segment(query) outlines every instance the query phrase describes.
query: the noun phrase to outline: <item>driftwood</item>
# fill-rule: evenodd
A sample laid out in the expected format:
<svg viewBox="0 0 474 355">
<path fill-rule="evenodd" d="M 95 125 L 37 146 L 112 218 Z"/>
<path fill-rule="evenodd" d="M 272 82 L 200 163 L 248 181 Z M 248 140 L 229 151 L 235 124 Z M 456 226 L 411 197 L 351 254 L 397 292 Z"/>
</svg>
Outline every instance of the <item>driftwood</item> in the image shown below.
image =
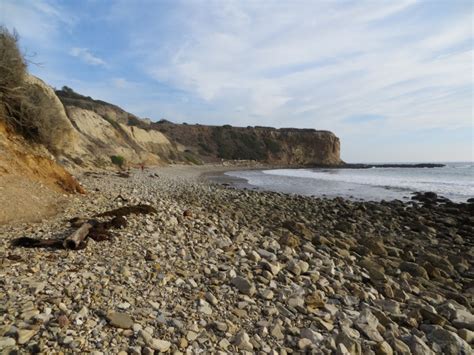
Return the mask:
<svg viewBox="0 0 474 355">
<path fill-rule="evenodd" d="M 125 227 L 128 221 L 123 217 L 132 214 L 145 214 L 156 213 L 156 211 L 152 206 L 139 204 L 139 205 L 123 207 L 96 215 L 95 217 L 114 217 L 108 221 L 100 222 L 95 219 L 88 219 L 81 217 L 75 217 L 69 221 L 72 227 L 78 228 L 70 235 L 63 239 L 38 239 L 27 237 L 18 238 L 12 241 L 12 246 L 18 247 L 37 248 L 43 248 L 66 249 L 76 250 L 85 248 L 89 238 L 97 242 L 106 240 L 110 240 L 115 236 L 108 230 Z"/>
<path fill-rule="evenodd" d="M 47 248 L 58 249 L 62 248 L 62 242 L 61 240 L 53 239 L 36 239 L 28 237 L 21 237 L 12 241 L 12 246 L 18 247 L 33 248 Z"/>
<path fill-rule="evenodd" d="M 93 226 L 93 224 L 86 222 L 78 229 L 68 237 L 64 239 L 63 244 L 64 248 L 67 249 L 72 249 L 74 250 L 79 249 L 80 246 L 84 241 L 87 237 L 88 234 L 90 230 Z"/>
</svg>

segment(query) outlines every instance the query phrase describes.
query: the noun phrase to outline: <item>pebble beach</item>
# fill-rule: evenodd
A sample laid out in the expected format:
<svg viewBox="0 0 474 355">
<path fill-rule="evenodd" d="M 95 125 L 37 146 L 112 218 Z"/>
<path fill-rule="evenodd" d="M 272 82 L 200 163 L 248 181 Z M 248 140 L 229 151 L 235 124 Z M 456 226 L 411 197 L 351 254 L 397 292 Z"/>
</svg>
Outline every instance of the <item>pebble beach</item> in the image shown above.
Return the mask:
<svg viewBox="0 0 474 355">
<path fill-rule="evenodd" d="M 207 181 L 200 174 L 212 169 L 208 167 L 176 166 L 132 171 L 129 177 L 122 177 L 113 172 L 96 172 L 77 176 L 88 194 L 71 197 L 60 214 L 37 223 L 0 225 L 0 351 L 6 354 L 29 353 L 153 354 L 158 353 L 185 354 L 213 353 L 274 354 L 473 354 L 474 334 L 474 203 L 454 203 L 428 194 L 415 201 L 365 202 L 236 189 Z M 112 230 L 113 238 L 102 242 L 89 241 L 83 250 L 12 247 L 12 240 L 26 236 L 39 239 L 64 238 L 74 230 L 68 221 L 74 217 L 87 218 L 116 208 L 138 204 L 151 205 L 157 212 L 144 215 L 128 215 L 126 226 Z"/>
</svg>

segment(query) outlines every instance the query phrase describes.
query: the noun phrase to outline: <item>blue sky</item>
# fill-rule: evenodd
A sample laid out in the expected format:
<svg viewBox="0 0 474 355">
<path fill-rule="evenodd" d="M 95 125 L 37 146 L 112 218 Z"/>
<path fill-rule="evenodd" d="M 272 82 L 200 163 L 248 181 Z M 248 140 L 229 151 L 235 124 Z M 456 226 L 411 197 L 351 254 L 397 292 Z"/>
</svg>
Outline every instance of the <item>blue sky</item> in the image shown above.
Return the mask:
<svg viewBox="0 0 474 355">
<path fill-rule="evenodd" d="M 473 161 L 473 6 L 471 1 L 447 0 L 345 1 L 293 0 L 240 0 L 98 1 L 0 0 L 0 22 L 19 33 L 21 48 L 31 60 L 30 71 L 55 87 L 69 86 L 81 93 L 114 103 L 135 114 L 155 120 L 164 118 L 177 122 L 310 128 L 331 130 L 341 138 L 342 158 L 350 162 L 373 161 Z"/>
</svg>

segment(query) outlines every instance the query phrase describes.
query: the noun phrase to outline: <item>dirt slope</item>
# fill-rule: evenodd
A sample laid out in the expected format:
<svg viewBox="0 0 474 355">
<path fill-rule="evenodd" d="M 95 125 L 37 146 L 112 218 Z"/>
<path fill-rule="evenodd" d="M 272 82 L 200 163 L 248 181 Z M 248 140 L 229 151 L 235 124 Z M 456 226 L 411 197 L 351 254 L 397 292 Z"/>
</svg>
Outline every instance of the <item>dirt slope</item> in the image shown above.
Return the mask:
<svg viewBox="0 0 474 355">
<path fill-rule="evenodd" d="M 85 193 L 83 189 L 77 182 L 63 167 L 56 163 L 53 156 L 48 152 L 44 146 L 32 144 L 6 127 L 4 122 L 0 116 L 0 224 L 9 222 L 30 221 L 38 221 L 45 217 L 53 214 L 66 203 L 65 195 L 78 192 Z"/>
</svg>

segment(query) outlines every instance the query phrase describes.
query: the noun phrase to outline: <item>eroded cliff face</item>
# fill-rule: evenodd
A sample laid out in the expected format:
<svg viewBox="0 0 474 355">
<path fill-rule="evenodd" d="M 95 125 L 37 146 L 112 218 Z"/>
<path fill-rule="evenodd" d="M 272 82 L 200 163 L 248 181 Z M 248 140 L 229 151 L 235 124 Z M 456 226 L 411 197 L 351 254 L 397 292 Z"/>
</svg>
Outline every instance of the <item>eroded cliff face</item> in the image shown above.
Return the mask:
<svg viewBox="0 0 474 355">
<path fill-rule="evenodd" d="M 134 116 L 113 105 L 76 94 L 72 90 L 64 97 L 60 95 L 40 79 L 27 74 L 25 78 L 25 85 L 29 93 L 41 107 L 44 107 L 40 120 L 34 122 L 37 132 L 37 140 L 45 146 L 55 157 L 58 162 L 72 170 L 97 167 L 104 168 L 111 165 L 111 155 L 120 155 L 124 157 L 128 164 L 145 164 L 154 165 L 167 164 L 169 156 L 175 156 L 176 149 L 168 139 L 161 133 L 157 131 L 149 131 L 128 125 L 129 118 L 139 120 Z"/>
<path fill-rule="evenodd" d="M 43 145 L 30 142 L 7 126 L 0 112 L 0 207 L 0 224 L 16 221 L 38 221 L 45 216 L 52 215 L 67 204 L 63 194 L 84 193 L 83 189 L 64 167 L 57 163 L 54 157 Z"/>
<path fill-rule="evenodd" d="M 340 141 L 332 132 L 309 129 L 278 129 L 267 127 L 252 127 L 210 126 L 175 124 L 166 122 L 154 123 L 151 127 L 162 132 L 175 142 L 179 143 L 183 150 L 193 154 L 208 162 L 224 159 L 243 160 L 255 160 L 277 165 L 338 165 L 342 163 L 340 156 Z"/>
<path fill-rule="evenodd" d="M 224 160 L 252 160 L 271 164 L 295 166 L 308 165 L 336 165 L 341 163 L 339 139 L 332 132 L 309 129 L 278 129 L 267 127 L 242 127 L 175 124 L 167 121 L 155 123 L 141 119 L 112 104 L 81 95 L 67 88 L 56 92 L 41 80 L 29 75 L 26 82 L 42 106 L 49 108 L 45 119 L 38 123 L 38 131 L 40 140 L 55 157 L 58 162 L 70 169 L 99 167 L 104 168 L 111 165 L 111 155 L 122 155 L 129 165 L 139 164 L 158 165 L 173 162 L 199 163 L 204 162 L 218 162 Z"/>
<path fill-rule="evenodd" d="M 100 167 L 104 167 L 110 164 L 110 157 L 113 155 L 120 155 L 124 157 L 128 163 L 137 164 L 142 164 L 157 165 L 166 163 L 168 155 L 175 150 L 169 140 L 161 133 L 157 131 L 146 131 L 140 128 L 126 125 L 115 121 L 109 118 L 107 119 L 93 111 L 73 106 L 66 106 L 67 115 L 71 121 L 79 137 L 80 144 L 86 153 L 79 156 L 80 162 L 76 159 L 76 163 L 83 166 L 88 164 Z"/>
</svg>

